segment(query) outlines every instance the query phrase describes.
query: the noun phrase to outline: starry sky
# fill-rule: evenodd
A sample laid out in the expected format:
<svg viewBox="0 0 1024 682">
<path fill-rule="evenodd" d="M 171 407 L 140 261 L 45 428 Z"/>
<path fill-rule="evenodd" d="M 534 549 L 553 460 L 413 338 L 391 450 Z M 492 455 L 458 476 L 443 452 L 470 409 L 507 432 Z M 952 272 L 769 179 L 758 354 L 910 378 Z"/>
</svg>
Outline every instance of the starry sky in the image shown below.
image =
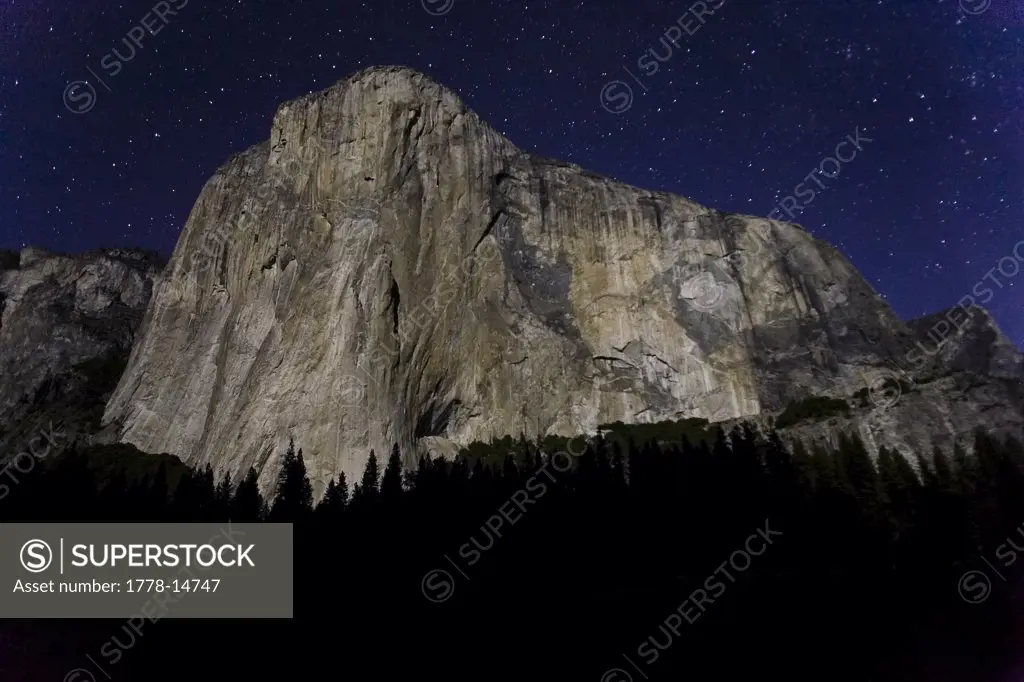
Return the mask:
<svg viewBox="0 0 1024 682">
<path fill-rule="evenodd" d="M 950 307 L 979 284 L 993 291 L 986 304 L 1017 347 L 1023 347 L 1024 243 L 1012 254 L 1024 235 L 1024 6 L 1020 0 L 706 0 L 704 16 L 694 17 L 693 0 L 301 0 L 122 0 L 0 0 L 0 249 L 34 245 L 67 253 L 109 246 L 139 246 L 169 255 L 204 181 L 231 155 L 267 138 L 277 104 L 325 87 L 363 67 L 384 64 L 410 65 L 450 87 L 519 148 L 568 161 L 637 186 L 678 193 L 712 208 L 768 216 L 788 196 L 798 195 L 793 221 L 839 247 L 904 318 Z M 854 131 L 867 140 L 842 167 L 822 163 Z"/>
</svg>

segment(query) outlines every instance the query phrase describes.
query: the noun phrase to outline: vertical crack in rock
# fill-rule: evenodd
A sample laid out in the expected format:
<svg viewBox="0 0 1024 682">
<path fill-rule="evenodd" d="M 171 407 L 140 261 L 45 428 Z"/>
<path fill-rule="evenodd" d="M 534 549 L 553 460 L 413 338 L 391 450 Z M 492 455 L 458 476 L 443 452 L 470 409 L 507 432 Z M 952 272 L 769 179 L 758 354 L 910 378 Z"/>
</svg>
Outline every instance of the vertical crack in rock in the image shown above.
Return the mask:
<svg viewBox="0 0 1024 682">
<path fill-rule="evenodd" d="M 663 231 L 663 218 L 662 207 L 655 197 L 651 196 L 642 196 L 637 198 L 637 205 L 640 207 L 645 218 L 649 223 L 653 224 L 656 230 L 660 235 Z"/>
<path fill-rule="evenodd" d="M 397 337 L 399 334 L 399 318 L 400 294 L 398 284 L 396 280 L 389 269 L 389 273 L 391 284 L 388 293 L 388 307 L 391 313 L 392 329 L 393 334 Z"/>
<path fill-rule="evenodd" d="M 494 228 L 503 218 L 507 218 L 507 214 L 503 208 L 496 213 L 492 217 L 479 237 L 474 244 L 472 249 L 475 253 L 479 246 L 487 236 L 491 234 Z"/>
</svg>

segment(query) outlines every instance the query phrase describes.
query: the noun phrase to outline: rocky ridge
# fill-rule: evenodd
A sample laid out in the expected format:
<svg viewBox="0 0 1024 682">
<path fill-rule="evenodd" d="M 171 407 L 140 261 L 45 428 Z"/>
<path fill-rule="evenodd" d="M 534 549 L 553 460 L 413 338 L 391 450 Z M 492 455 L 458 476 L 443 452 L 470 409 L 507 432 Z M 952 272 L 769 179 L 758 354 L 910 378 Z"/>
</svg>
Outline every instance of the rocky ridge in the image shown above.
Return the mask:
<svg viewBox="0 0 1024 682">
<path fill-rule="evenodd" d="M 907 367 L 904 359 L 920 338 L 920 325 L 903 323 L 842 254 L 794 224 L 712 210 L 680 196 L 638 189 L 567 164 L 527 155 L 488 126 L 450 91 L 416 71 L 378 66 L 278 108 L 269 140 L 229 160 L 203 188 L 152 300 L 124 374 L 102 418 L 111 437 L 236 476 L 255 465 L 269 487 L 289 437 L 302 444 L 317 488 L 340 471 L 357 478 L 371 448 L 382 454 L 397 442 L 409 458 L 425 448 L 442 451 L 509 433 L 544 434 L 594 433 L 601 423 L 700 417 L 716 421 L 773 414 L 811 395 L 877 395 L 895 371 L 913 379 L 927 370 Z M 870 430 L 872 444 L 966 440 L 975 425 L 1001 432 L 1022 430 L 1020 353 L 978 323 L 934 355 L 927 390 L 909 391 L 893 404 L 869 400 L 852 425 Z M 981 362 L 998 345 L 997 360 Z"/>
<path fill-rule="evenodd" d="M 0 461 L 11 457 L 35 444 L 33 452 L 64 445 L 98 429 L 104 405 L 122 373 L 151 294 L 153 284 L 161 264 L 157 255 L 139 250 L 111 249 L 76 255 L 60 254 L 29 247 L 20 252 L 0 251 L 0 387 Z M 42 433 L 58 435 L 40 440 Z"/>
</svg>

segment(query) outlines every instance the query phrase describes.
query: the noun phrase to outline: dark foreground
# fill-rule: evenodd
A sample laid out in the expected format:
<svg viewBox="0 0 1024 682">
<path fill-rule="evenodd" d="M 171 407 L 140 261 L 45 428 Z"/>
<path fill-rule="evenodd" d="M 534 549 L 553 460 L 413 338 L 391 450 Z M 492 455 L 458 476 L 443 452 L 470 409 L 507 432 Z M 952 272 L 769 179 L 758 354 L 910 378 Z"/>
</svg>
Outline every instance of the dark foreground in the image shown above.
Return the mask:
<svg viewBox="0 0 1024 682">
<path fill-rule="evenodd" d="M 858 440 L 841 437 L 836 453 L 788 451 L 777 440 L 739 431 L 729 435 L 708 431 L 702 446 L 683 434 L 639 445 L 624 432 L 596 442 L 549 440 L 539 446 L 510 440 L 473 448 L 456 464 L 426 461 L 404 477 L 395 452 L 379 477 L 375 459 L 359 483 L 332 487 L 314 510 L 301 455 L 288 457 L 275 499 L 264 505 L 249 478 L 237 487 L 154 457 L 155 470 L 116 464 L 123 451 L 75 450 L 25 476 L 0 504 L 2 521 L 175 520 L 296 522 L 294 621 L 175 621 L 171 605 L 134 631 L 122 621 L 4 621 L 0 626 L 0 679 L 7 681 L 285 680 L 421 678 L 492 680 L 550 679 L 613 682 L 779 675 L 789 680 L 922 680 L 1019 681 L 1024 635 L 1016 547 L 1024 542 L 1024 450 L 1019 443 L 976 436 L 976 457 L 957 453 L 914 453 L 914 463 L 884 451 L 875 466 Z"/>
</svg>

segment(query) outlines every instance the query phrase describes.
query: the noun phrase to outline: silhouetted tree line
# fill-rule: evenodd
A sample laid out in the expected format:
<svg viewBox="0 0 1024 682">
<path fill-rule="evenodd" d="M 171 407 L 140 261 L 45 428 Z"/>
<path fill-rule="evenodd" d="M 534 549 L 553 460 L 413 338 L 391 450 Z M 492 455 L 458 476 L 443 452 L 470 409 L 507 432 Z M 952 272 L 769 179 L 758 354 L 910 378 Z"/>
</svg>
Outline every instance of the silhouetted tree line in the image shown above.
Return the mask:
<svg viewBox="0 0 1024 682">
<path fill-rule="evenodd" d="M 235 622 L 227 630 L 214 622 L 157 624 L 164 634 L 130 665 L 147 679 L 175 679 L 191 670 L 173 648 L 205 639 L 238 642 L 238 655 L 216 670 L 257 680 L 337 669 L 361 676 L 427 672 L 476 679 L 601 679 L 606 670 L 618 667 L 643 680 L 623 654 L 651 679 L 729 679 L 738 675 L 781 673 L 792 679 L 986 679 L 984 670 L 1010 664 L 1023 631 L 1015 604 L 1017 566 L 1007 565 L 983 604 L 968 604 L 957 590 L 961 575 L 984 564 L 1009 537 L 1024 548 L 1024 446 L 977 432 L 972 452 L 895 453 L 883 447 L 874 461 L 858 435 L 839 434 L 835 448 L 785 446 L 778 436 L 741 425 L 726 433 L 711 426 L 701 441 L 636 439 L 626 426 L 617 424 L 616 437 L 531 442 L 506 438 L 495 444 L 500 462 L 486 444 L 474 444 L 452 461 L 426 457 L 405 472 L 397 445 L 382 466 L 373 452 L 359 481 L 332 478 L 321 499 L 315 499 L 302 450 L 287 449 L 272 498 L 262 498 L 254 469 L 237 482 L 162 459 L 155 468 L 97 465 L 104 448 L 77 448 L 28 476 L 0 505 L 0 520 L 296 522 L 296 620 L 287 623 Z M 767 528 L 779 535 L 708 599 L 707 579 L 745 547 L 745 539 Z M 669 635 L 665 619 L 686 599 L 690 618 Z M 263 656 L 248 644 L 255 637 L 288 656 Z M 645 643 L 660 655 L 650 664 L 637 650 Z"/>
</svg>

